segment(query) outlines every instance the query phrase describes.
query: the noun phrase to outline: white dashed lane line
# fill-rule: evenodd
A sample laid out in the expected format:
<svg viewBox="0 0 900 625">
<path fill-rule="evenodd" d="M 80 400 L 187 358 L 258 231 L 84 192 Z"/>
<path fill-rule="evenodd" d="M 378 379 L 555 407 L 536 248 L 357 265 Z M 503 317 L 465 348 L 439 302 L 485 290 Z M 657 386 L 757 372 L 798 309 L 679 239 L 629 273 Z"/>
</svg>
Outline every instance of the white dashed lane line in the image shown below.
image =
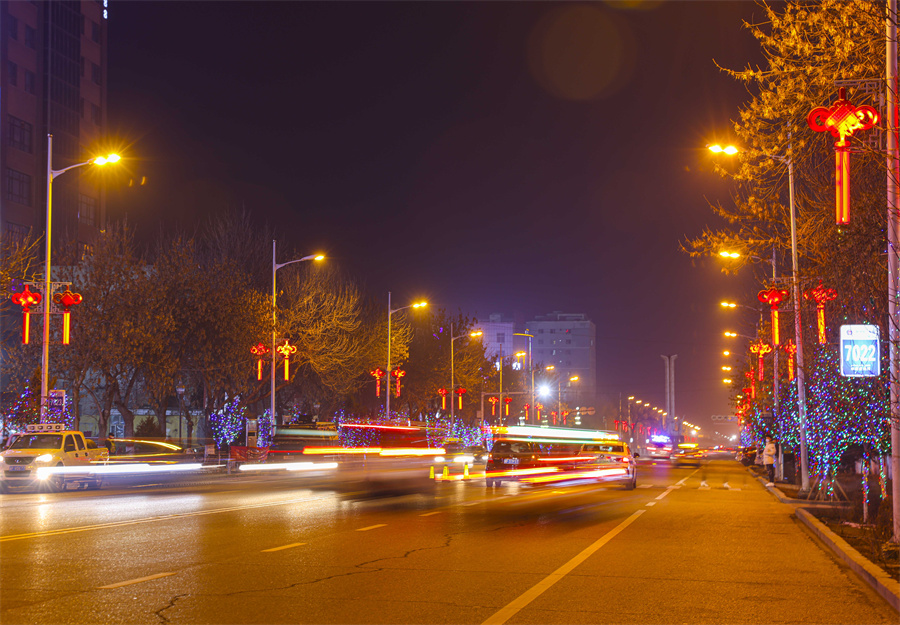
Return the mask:
<svg viewBox="0 0 900 625">
<path fill-rule="evenodd" d="M 439 514 L 442 512 L 440 511 L 431 511 L 433 512 L 429 512 L 418 515 L 421 517 L 425 517 L 434 515 Z"/>
<path fill-rule="evenodd" d="M 654 500 L 653 502 L 649 502 L 645 504 L 645 506 L 650 507 L 654 506 L 656 503 Z"/>
</svg>

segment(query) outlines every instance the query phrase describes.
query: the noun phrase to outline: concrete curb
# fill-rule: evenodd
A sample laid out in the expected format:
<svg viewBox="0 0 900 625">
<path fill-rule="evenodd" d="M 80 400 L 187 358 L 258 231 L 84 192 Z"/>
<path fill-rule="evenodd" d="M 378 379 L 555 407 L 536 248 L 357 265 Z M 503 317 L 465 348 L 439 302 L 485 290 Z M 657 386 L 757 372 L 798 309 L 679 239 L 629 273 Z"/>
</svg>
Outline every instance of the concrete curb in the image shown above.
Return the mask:
<svg viewBox="0 0 900 625">
<path fill-rule="evenodd" d="M 795 515 L 803 522 L 842 560 L 858 575 L 871 586 L 896 610 L 900 613 L 900 582 L 891 578 L 888 574 L 864 557 L 845 541 L 807 511 L 801 508 L 796 508 Z"/>
<path fill-rule="evenodd" d="M 887 573 L 866 558 L 808 511 L 799 506 L 807 505 L 812 503 L 805 500 L 793 499 L 786 496 L 776 487 L 765 486 L 763 478 L 753 475 L 761 484 L 782 503 L 795 506 L 795 515 L 862 579 L 867 583 L 896 610 L 900 613 L 900 582 L 891 578 Z M 748 472 L 753 473 L 748 467 Z"/>
</svg>

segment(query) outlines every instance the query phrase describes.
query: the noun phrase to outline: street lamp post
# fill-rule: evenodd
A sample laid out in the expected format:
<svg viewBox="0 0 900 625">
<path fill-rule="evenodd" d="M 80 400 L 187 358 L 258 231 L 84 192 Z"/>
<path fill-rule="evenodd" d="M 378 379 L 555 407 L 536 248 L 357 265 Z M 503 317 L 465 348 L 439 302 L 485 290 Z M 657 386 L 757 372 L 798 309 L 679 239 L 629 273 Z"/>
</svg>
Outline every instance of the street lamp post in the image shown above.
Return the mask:
<svg viewBox="0 0 900 625">
<path fill-rule="evenodd" d="M 514 333 L 514 336 L 523 336 L 528 337 L 528 364 L 531 376 L 530 401 L 531 411 L 535 413 L 534 404 L 535 399 L 534 392 L 534 370 L 532 356 L 532 342 L 534 335 L 527 333 Z"/>
<path fill-rule="evenodd" d="M 807 441 L 805 375 L 803 341 L 802 343 L 801 306 L 799 280 L 799 269 L 796 224 L 795 191 L 793 161 L 790 157 L 778 155 L 766 154 L 765 155 L 786 165 L 788 170 L 790 223 L 791 229 L 792 275 L 792 287 L 794 303 L 794 312 L 797 372 L 795 376 L 798 400 L 798 412 L 800 447 L 801 473 L 801 493 L 808 493 L 810 487 L 809 478 Z M 737 153 L 737 149 L 732 146 L 723 149 L 719 146 L 710 146 L 709 149 L 714 152 L 724 152 L 730 155 Z"/>
<path fill-rule="evenodd" d="M 52 297 L 51 288 L 51 237 L 52 215 L 52 183 L 54 179 L 67 171 L 90 164 L 101 165 L 118 162 L 121 158 L 116 154 L 111 154 L 105 157 L 98 157 L 57 170 L 52 169 L 52 134 L 47 134 L 47 171 L 45 253 L 45 269 L 43 299 L 43 322 L 40 413 L 42 423 L 45 419 L 48 407 L 49 390 L 48 385 L 49 357 L 50 331 L 50 304 Z"/>
<path fill-rule="evenodd" d="M 276 408 L 276 370 L 276 350 L 277 346 L 276 325 L 276 271 L 281 268 L 294 263 L 309 261 L 320 261 L 324 259 L 324 255 L 310 255 L 280 264 L 276 262 L 276 241 L 273 239 L 272 254 L 272 354 L 270 385 L 270 415 L 273 423 L 277 423 L 275 414 Z"/>
<path fill-rule="evenodd" d="M 451 396 L 451 412 L 450 423 L 451 433 L 455 420 L 455 402 L 452 394 L 455 389 L 455 374 L 454 351 L 454 344 L 456 340 L 467 336 L 472 337 L 477 337 L 482 336 L 483 332 L 479 330 L 457 336 L 454 336 L 454 323 L 451 321 L 451 340 L 450 344 L 451 350 L 451 384 L 450 388 Z"/>
<path fill-rule="evenodd" d="M 388 380 L 391 373 L 391 366 L 390 362 L 391 354 L 391 318 L 392 314 L 409 308 L 418 308 L 426 306 L 427 302 L 419 302 L 406 306 L 395 309 L 391 309 L 391 293 L 389 290 L 388 295 L 388 320 L 387 355 L 387 366 L 386 373 Z M 386 389 L 385 420 L 390 418 L 390 383 Z"/>
</svg>

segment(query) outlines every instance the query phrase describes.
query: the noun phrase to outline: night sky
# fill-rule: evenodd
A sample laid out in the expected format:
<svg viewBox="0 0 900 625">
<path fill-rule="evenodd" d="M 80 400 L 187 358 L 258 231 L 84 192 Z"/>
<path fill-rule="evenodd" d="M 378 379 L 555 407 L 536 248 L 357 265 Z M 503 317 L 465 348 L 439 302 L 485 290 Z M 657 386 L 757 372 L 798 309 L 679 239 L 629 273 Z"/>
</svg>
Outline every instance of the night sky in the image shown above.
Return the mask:
<svg viewBox="0 0 900 625">
<path fill-rule="evenodd" d="M 714 221 L 707 202 L 730 199 L 728 187 L 715 173 L 705 144 L 725 138 L 748 93 L 714 64 L 735 68 L 760 61 L 758 46 L 741 22 L 763 13 L 753 2 L 663 2 L 632 9 L 623 3 L 111 2 L 109 12 L 109 126 L 111 135 L 127 142 L 130 172 L 148 179 L 144 186 L 111 195 L 110 218 L 125 217 L 147 233 L 170 223 L 192 229 L 212 212 L 243 206 L 261 223 L 275 227 L 281 250 L 323 251 L 375 293 L 393 291 L 395 303 L 425 296 L 432 306 L 484 318 L 494 311 L 530 317 L 556 310 L 587 313 L 597 326 L 598 391 L 635 396 L 665 406 L 663 354 L 676 354 L 676 412 L 701 426 L 711 426 L 710 415 L 729 413 L 728 392 L 721 380 L 725 329 L 744 330 L 717 303 L 726 296 L 750 305 L 757 289 L 752 280 L 721 274 L 716 260 L 695 263 L 679 250 L 680 243 Z"/>
</svg>

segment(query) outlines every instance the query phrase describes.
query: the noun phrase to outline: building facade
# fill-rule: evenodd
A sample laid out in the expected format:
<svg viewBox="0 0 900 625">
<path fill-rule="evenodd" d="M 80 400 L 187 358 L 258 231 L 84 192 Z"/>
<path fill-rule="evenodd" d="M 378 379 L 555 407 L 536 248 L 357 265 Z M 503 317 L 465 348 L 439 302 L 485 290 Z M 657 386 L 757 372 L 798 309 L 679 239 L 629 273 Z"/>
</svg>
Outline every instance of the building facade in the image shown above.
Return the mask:
<svg viewBox="0 0 900 625">
<path fill-rule="evenodd" d="M 46 225 L 47 155 L 47 134 L 53 134 L 53 169 L 58 170 L 87 160 L 106 149 L 107 15 L 106 0 L 60 0 L 30 1 L 18 0 L 0 3 L 0 121 L 2 128 L 0 147 L 0 170 L 2 209 L 0 232 L 5 239 L 22 240 L 28 233 L 43 234 Z M 87 250 L 105 223 L 106 209 L 101 178 L 90 168 L 83 168 L 55 178 L 53 185 L 53 248 L 80 254 Z"/>
<path fill-rule="evenodd" d="M 552 399 L 559 400 L 559 394 L 563 403 L 569 406 L 570 411 L 592 410 L 596 404 L 596 325 L 584 314 L 555 311 L 527 322 L 526 332 L 532 335 L 533 364 L 539 368 L 541 381 L 547 388 Z M 579 376 L 576 382 L 568 381 L 574 376 Z M 547 370 L 547 366 L 553 366 L 552 370 Z"/>
</svg>

